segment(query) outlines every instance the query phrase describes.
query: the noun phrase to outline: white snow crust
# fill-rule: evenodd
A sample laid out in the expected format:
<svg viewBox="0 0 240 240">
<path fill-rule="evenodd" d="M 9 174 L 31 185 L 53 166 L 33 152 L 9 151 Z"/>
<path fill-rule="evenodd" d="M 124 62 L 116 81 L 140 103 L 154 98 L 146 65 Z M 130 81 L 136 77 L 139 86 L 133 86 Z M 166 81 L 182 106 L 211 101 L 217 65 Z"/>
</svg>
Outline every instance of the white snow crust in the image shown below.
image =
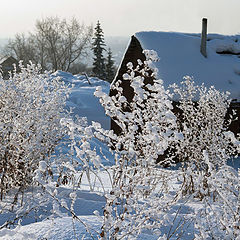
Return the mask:
<svg viewBox="0 0 240 240">
<path fill-rule="evenodd" d="M 110 84 L 107 82 L 99 79 L 95 77 L 89 77 L 89 83 L 85 75 L 72 75 L 71 73 L 65 72 L 59 70 L 52 74 L 53 77 L 59 77 L 66 83 L 74 86 L 71 92 L 67 101 L 67 105 L 68 109 L 72 108 L 72 115 L 76 115 L 80 117 L 87 117 L 88 122 L 90 125 L 92 121 L 96 121 L 101 123 L 102 127 L 106 129 L 110 129 L 110 118 L 105 115 L 104 109 L 99 102 L 98 98 L 94 96 L 93 92 L 94 93 L 97 87 L 101 86 L 103 91 L 107 93 L 109 92 Z"/>
</svg>

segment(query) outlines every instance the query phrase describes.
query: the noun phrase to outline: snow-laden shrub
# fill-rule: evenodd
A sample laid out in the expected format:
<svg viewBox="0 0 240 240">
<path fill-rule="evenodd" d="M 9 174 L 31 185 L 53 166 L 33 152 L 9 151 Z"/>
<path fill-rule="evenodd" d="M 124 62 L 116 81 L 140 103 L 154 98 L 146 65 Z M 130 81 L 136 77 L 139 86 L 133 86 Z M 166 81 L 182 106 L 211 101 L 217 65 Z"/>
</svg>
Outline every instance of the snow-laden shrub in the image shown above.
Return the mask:
<svg viewBox="0 0 240 240">
<path fill-rule="evenodd" d="M 110 96 L 102 91 L 101 87 L 97 87 L 95 94 L 100 100 L 100 102 L 105 109 L 106 114 L 112 118 L 121 130 L 117 135 L 111 130 L 104 130 L 99 123 L 93 122 L 91 126 L 83 129 L 70 121 L 65 121 L 65 125 L 69 127 L 71 139 L 74 140 L 72 146 L 90 182 L 90 173 L 98 177 L 98 170 L 102 169 L 107 171 L 111 185 L 110 191 L 105 190 L 104 195 L 106 199 L 106 205 L 103 212 L 103 225 L 99 237 L 105 239 L 113 239 L 133 237 L 137 237 L 143 230 L 153 229 L 157 230 L 162 226 L 164 211 L 169 203 L 164 195 L 155 192 L 157 186 L 159 187 L 158 191 L 163 193 L 166 189 L 168 173 L 163 170 L 156 169 L 156 161 L 159 155 L 163 154 L 171 142 L 178 140 L 181 135 L 176 130 L 176 119 L 172 111 L 172 104 L 169 98 L 169 94 L 164 88 L 162 84 L 162 80 L 155 79 L 156 73 L 154 69 L 150 68 L 152 62 L 151 55 L 146 54 L 147 60 L 143 63 L 139 61 L 139 65 L 133 69 L 133 64 L 127 63 L 128 70 L 124 77 L 124 81 L 129 81 L 130 85 L 134 93 L 134 97 L 129 103 L 124 95 L 120 80 L 113 86 L 115 94 L 114 96 Z M 109 167 L 103 166 L 96 150 L 91 148 L 90 142 L 93 137 L 107 144 L 112 151 L 114 156 L 115 164 Z M 145 79 L 150 77 L 150 73 L 154 80 L 150 84 L 146 84 Z M 79 130 L 80 140 L 75 134 Z"/>
<path fill-rule="evenodd" d="M 240 240 L 240 174 L 236 170 L 229 166 L 224 165 L 224 166 L 217 170 L 212 169 L 211 174 L 207 180 L 210 186 L 209 190 L 211 194 L 206 196 L 202 199 L 200 207 L 195 210 L 195 217 L 194 226 L 198 233 L 199 234 L 195 234 L 195 239 L 201 240 L 206 239 L 236 239 Z"/>
<path fill-rule="evenodd" d="M 182 167 L 179 173 L 179 178 L 182 182 L 182 186 L 178 193 L 178 197 L 192 197 L 201 201 L 201 207 L 196 209 L 194 222 L 196 231 L 195 239 L 237 239 L 240 233 L 240 197 L 239 173 L 235 171 L 232 167 L 227 166 L 227 160 L 231 158 L 236 157 L 239 152 L 240 142 L 228 128 L 235 116 L 230 116 L 229 120 L 226 119 L 227 111 L 230 104 L 229 93 L 223 93 L 217 90 L 213 87 L 207 88 L 203 85 L 199 86 L 195 85 L 193 79 L 186 76 L 181 86 L 174 85 L 173 88 L 179 99 L 176 109 L 178 110 L 177 120 L 178 128 L 183 133 L 183 140 L 174 143 L 171 147 L 176 159 L 182 163 Z"/>
<path fill-rule="evenodd" d="M 212 172 L 226 165 L 226 160 L 237 155 L 239 143 L 232 132 L 228 131 L 228 127 L 233 117 L 228 121 L 226 121 L 226 115 L 231 101 L 229 98 L 229 93 L 223 93 L 217 90 L 213 86 L 208 88 L 203 85 L 197 86 L 192 78 L 187 76 L 181 84 L 181 86 L 173 85 L 174 92 L 179 98 L 176 108 L 178 113 L 177 116 L 178 129 L 183 135 L 183 139 L 176 144 L 173 145 L 173 151 L 177 160 L 183 163 L 185 191 L 190 193 L 194 193 L 200 197 L 209 194 L 209 186 L 208 177 L 211 176 Z"/>
<path fill-rule="evenodd" d="M 172 111 L 173 107 L 171 102 L 169 99 L 169 92 L 164 89 L 162 80 L 156 79 L 157 73 L 157 69 L 151 68 L 152 62 L 155 58 L 145 52 L 147 60 L 143 63 L 139 60 L 136 68 L 134 70 L 132 62 L 127 64 L 128 70 L 123 76 L 123 80 L 116 81 L 112 87 L 112 91 L 116 93 L 112 97 L 102 92 L 101 87 L 97 87 L 95 94 L 100 100 L 100 102 L 105 109 L 105 113 L 115 122 L 120 129 L 119 133 L 112 138 L 112 148 L 117 151 L 125 154 L 124 158 L 127 165 L 155 166 L 158 155 L 162 155 L 168 147 L 169 143 L 174 141 L 180 137 L 176 130 L 176 118 Z M 128 81 L 133 92 L 133 98 L 130 102 L 123 94 L 122 81 Z M 146 83 L 147 78 L 152 78 L 150 83 Z"/>
<path fill-rule="evenodd" d="M 1 200 L 8 190 L 15 188 L 22 192 L 24 188 L 32 183 L 34 175 L 34 171 L 39 167 L 46 172 L 48 168 L 47 163 L 56 146 L 61 140 L 65 132 L 64 127 L 60 124 L 60 120 L 64 115 L 64 105 L 66 100 L 68 89 L 58 78 L 51 78 L 49 73 L 41 74 L 38 65 L 30 64 L 25 68 L 20 62 L 20 72 L 15 71 L 8 80 L 4 80 L 0 75 L 0 182 Z"/>
</svg>

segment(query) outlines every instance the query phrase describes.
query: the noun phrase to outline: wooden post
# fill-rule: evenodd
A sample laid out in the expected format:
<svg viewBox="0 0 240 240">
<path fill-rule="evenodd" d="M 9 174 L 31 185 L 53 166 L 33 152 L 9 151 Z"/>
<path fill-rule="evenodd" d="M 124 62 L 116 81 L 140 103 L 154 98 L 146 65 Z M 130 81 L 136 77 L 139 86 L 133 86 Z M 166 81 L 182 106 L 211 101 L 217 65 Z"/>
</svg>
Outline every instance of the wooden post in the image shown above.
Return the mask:
<svg viewBox="0 0 240 240">
<path fill-rule="evenodd" d="M 84 72 L 83 74 L 86 78 L 90 86 L 91 85 L 92 85 L 87 74 Z"/>
<path fill-rule="evenodd" d="M 201 42 L 201 46 L 200 51 L 204 57 L 207 57 L 206 45 L 207 41 L 207 18 L 203 18 L 202 21 L 202 27 Z"/>
</svg>

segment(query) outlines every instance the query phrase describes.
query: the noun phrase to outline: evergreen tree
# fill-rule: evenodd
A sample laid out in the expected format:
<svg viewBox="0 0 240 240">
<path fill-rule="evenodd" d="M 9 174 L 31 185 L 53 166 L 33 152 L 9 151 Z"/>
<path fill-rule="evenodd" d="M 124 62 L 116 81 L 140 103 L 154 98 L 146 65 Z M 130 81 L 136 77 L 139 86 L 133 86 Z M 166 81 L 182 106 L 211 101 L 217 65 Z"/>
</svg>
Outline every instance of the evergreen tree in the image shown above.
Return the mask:
<svg viewBox="0 0 240 240">
<path fill-rule="evenodd" d="M 94 54 L 93 63 L 93 73 L 98 77 L 105 80 L 106 79 L 105 68 L 105 60 L 103 56 L 103 52 L 105 51 L 104 45 L 105 47 L 106 45 L 104 41 L 104 36 L 103 31 L 100 25 L 100 23 L 98 20 L 96 27 L 95 26 L 95 31 L 93 39 L 93 45 L 92 49 Z"/>
<path fill-rule="evenodd" d="M 112 52 L 110 48 L 109 48 L 107 53 L 106 66 L 106 81 L 107 81 L 111 83 L 114 78 L 115 74 L 115 71 L 114 62 L 112 58 Z"/>
</svg>

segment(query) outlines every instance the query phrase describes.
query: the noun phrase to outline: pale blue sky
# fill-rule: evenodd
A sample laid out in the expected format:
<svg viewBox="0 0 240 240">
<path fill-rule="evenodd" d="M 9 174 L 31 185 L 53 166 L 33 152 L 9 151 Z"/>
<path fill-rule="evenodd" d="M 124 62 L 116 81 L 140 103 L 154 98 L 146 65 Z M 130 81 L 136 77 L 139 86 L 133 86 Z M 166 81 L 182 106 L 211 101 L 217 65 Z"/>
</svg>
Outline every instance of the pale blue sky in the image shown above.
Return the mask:
<svg viewBox="0 0 240 240">
<path fill-rule="evenodd" d="M 0 0 L 0 38 L 12 36 L 18 32 L 27 32 L 33 30 L 36 19 L 51 16 L 58 16 L 68 18 L 74 16 L 82 23 L 95 25 L 97 20 L 100 20 L 106 36 L 128 36 L 133 34 L 138 31 L 148 30 L 165 31 L 196 32 L 201 32 L 201 18 L 206 16 L 209 20 L 209 32 L 225 34 L 235 34 L 240 33 L 240 0 Z"/>
</svg>

